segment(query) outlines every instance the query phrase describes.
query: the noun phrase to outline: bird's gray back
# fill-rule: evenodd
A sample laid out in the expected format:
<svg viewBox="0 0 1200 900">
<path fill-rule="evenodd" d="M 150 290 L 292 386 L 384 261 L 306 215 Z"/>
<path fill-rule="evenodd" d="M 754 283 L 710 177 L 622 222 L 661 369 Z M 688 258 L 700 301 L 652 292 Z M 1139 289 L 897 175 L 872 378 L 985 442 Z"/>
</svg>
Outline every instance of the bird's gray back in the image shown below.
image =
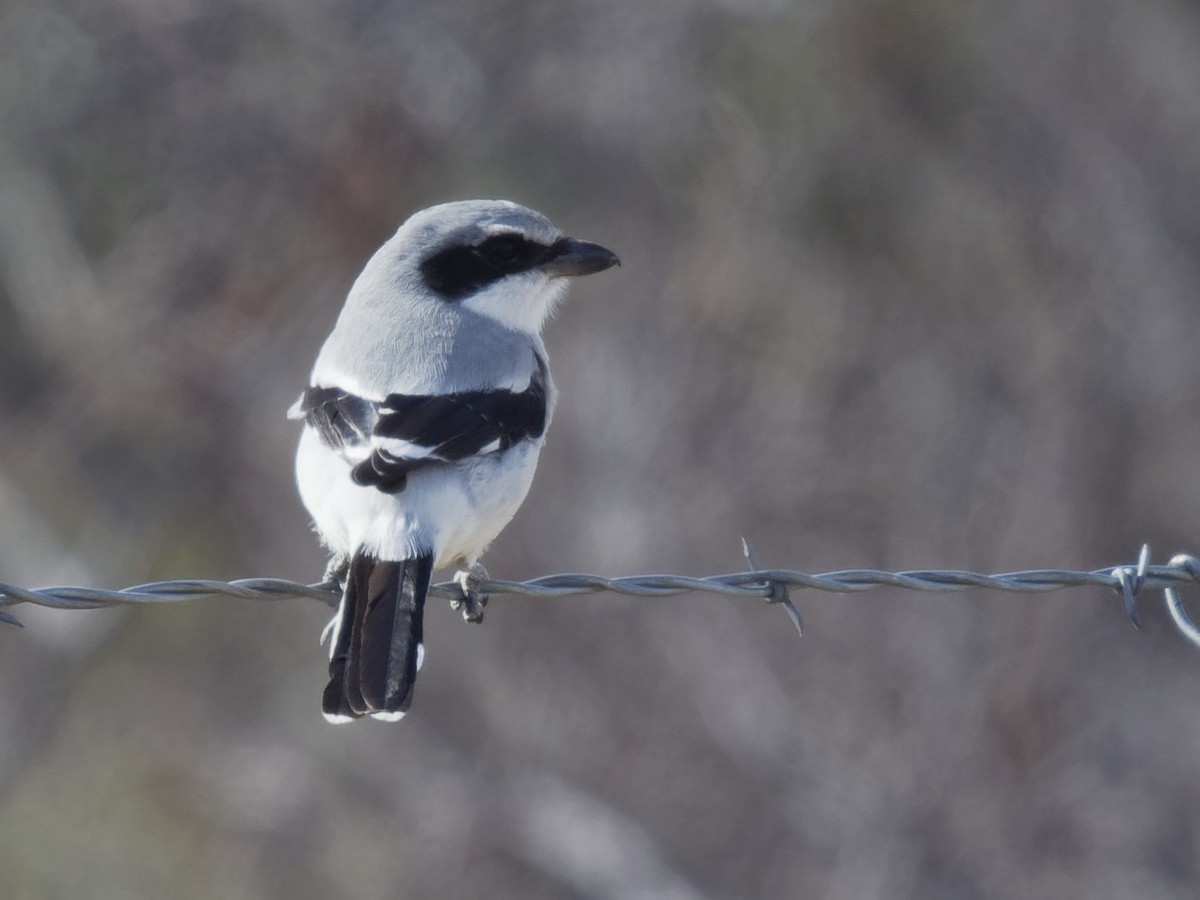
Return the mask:
<svg viewBox="0 0 1200 900">
<path fill-rule="evenodd" d="M 389 393 L 439 393 L 503 387 L 523 388 L 533 368 L 533 353 L 545 354 L 540 338 L 504 327 L 432 292 L 420 273 L 420 262 L 447 246 L 476 243 L 495 228 L 510 228 L 540 242 L 551 243 L 562 235 L 542 214 L 509 201 L 473 200 L 443 204 L 416 213 L 372 256 L 355 282 L 336 325 L 322 349 L 313 372 L 314 385 L 342 388 L 370 399 L 381 399 Z"/>
</svg>

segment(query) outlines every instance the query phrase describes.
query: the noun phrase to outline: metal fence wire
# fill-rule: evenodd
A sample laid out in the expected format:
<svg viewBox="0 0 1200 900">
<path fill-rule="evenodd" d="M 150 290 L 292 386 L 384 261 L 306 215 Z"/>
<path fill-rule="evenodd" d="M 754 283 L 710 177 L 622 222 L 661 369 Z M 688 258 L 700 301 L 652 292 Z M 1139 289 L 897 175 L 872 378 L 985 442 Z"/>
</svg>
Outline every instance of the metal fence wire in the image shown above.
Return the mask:
<svg viewBox="0 0 1200 900">
<path fill-rule="evenodd" d="M 1187 615 L 1177 588 L 1200 582 L 1200 559 L 1186 554 L 1175 555 L 1166 565 L 1149 565 L 1149 546 L 1143 546 L 1136 563 L 1088 571 L 1043 569 L 994 574 L 939 569 L 890 572 L 868 569 L 850 569 L 817 574 L 763 567 L 750 545 L 743 538 L 743 548 L 750 570 L 702 577 L 675 575 L 643 575 L 612 578 L 587 574 L 554 574 L 520 582 L 485 577 L 463 578 L 431 586 L 430 596 L 449 599 L 472 621 L 481 619 L 481 607 L 489 596 L 510 595 L 539 598 L 557 598 L 607 592 L 639 597 L 664 597 L 696 592 L 760 599 L 782 606 L 800 634 L 803 624 L 792 598 L 792 590 L 803 589 L 834 593 L 856 593 L 882 586 L 918 591 L 943 593 L 982 589 L 1021 593 L 1039 593 L 1084 586 L 1101 586 L 1115 591 L 1132 623 L 1140 626 L 1137 601 L 1145 591 L 1161 591 L 1172 622 L 1184 637 L 1200 650 L 1200 630 Z M 0 621 L 20 627 L 20 621 L 5 609 L 24 603 L 56 609 L 92 609 L 132 604 L 172 603 L 221 597 L 249 600 L 312 599 L 336 606 L 341 588 L 334 580 L 309 585 L 275 578 L 251 578 L 227 582 L 195 579 L 153 582 L 116 590 L 75 587 L 25 588 L 0 582 Z"/>
</svg>

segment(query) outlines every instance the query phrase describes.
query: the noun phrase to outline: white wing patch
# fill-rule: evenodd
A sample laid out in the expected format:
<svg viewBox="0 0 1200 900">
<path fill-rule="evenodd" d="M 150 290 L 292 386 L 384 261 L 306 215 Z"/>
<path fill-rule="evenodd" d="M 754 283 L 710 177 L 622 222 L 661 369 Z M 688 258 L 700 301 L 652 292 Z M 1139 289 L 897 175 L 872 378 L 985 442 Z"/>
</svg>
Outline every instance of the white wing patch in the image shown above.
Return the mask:
<svg viewBox="0 0 1200 900">
<path fill-rule="evenodd" d="M 424 446 L 420 444 L 400 438 L 384 437 L 376 435 L 372 439 L 372 445 L 376 448 L 384 451 L 393 457 L 412 460 L 422 459 L 434 454 L 435 448 Z"/>
</svg>

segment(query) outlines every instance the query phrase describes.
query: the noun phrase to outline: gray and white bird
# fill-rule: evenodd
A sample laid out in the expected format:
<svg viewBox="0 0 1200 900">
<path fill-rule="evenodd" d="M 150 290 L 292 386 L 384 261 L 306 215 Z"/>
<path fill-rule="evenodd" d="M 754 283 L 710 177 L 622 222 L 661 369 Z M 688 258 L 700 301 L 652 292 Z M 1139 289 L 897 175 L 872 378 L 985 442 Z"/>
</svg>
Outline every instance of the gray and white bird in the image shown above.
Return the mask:
<svg viewBox="0 0 1200 900">
<path fill-rule="evenodd" d="M 305 422 L 295 463 L 299 491 L 322 539 L 334 556 L 329 568 L 345 585 L 338 610 L 331 624 L 329 682 L 323 697 L 323 715 L 333 723 L 368 716 L 394 722 L 409 709 L 416 675 L 423 658 L 423 608 L 433 569 L 445 566 L 474 567 L 487 546 L 510 521 L 527 494 L 556 400 L 540 329 L 563 296 L 568 278 L 598 272 L 620 263 L 607 248 L 566 237 L 543 215 L 512 202 L 476 200 L 441 204 L 414 214 L 367 262 L 316 361 L 310 385 L 288 414 Z"/>
</svg>

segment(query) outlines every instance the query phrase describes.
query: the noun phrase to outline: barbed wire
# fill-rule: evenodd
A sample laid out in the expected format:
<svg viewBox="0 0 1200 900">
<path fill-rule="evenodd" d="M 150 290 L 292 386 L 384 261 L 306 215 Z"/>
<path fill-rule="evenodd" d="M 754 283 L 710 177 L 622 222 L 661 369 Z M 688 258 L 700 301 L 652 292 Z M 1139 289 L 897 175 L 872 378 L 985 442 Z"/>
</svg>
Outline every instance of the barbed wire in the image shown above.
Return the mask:
<svg viewBox="0 0 1200 900">
<path fill-rule="evenodd" d="M 1200 649 L 1200 630 L 1188 616 L 1177 591 L 1181 585 L 1200 583 L 1200 559 L 1181 553 L 1164 565 L 1149 565 L 1149 547 L 1144 545 L 1136 563 L 1088 571 L 1043 569 L 994 574 L 938 569 L 890 572 L 868 569 L 850 569 L 817 574 L 763 567 L 750 545 L 743 538 L 743 551 L 751 568 L 746 571 L 700 577 L 669 574 L 610 577 L 586 574 L 556 574 L 518 582 L 474 576 L 432 585 L 429 596 L 449 599 L 471 622 L 480 620 L 488 595 L 511 595 L 538 598 L 558 598 L 608 592 L 637 597 L 664 597 L 696 592 L 762 599 L 783 606 L 800 634 L 803 624 L 791 598 L 791 589 L 805 589 L 834 593 L 856 593 L 880 587 L 940 593 L 982 589 L 1021 593 L 1039 593 L 1085 586 L 1103 586 L 1117 592 L 1132 623 L 1140 625 L 1136 600 L 1144 590 L 1161 590 L 1172 621 L 1183 636 Z M 0 621 L 19 626 L 21 622 L 4 609 L 25 603 L 56 609 L 93 609 L 132 604 L 174 603 L 220 597 L 250 600 L 314 599 L 335 607 L 340 599 L 340 587 L 334 579 L 310 585 L 270 577 L 224 581 L 191 579 L 153 582 L 116 590 L 75 587 L 28 589 L 0 582 Z"/>
</svg>

